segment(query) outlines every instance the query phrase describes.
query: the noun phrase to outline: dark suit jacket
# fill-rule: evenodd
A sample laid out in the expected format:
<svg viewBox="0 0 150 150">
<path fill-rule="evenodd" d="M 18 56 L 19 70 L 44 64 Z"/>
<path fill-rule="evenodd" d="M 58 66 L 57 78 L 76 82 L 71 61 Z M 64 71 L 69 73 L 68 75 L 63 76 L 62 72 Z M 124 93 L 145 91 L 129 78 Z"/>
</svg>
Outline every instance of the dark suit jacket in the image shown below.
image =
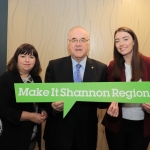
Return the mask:
<svg viewBox="0 0 150 150">
<path fill-rule="evenodd" d="M 96 148 L 97 136 L 97 107 L 95 103 L 85 102 L 76 102 L 75 104 L 67 115 L 64 119 L 62 113 L 60 113 L 54 114 L 51 106 L 49 103 L 48 106 L 47 111 L 49 112 L 49 116 L 46 123 L 44 135 L 44 140 L 57 150 L 70 150 L 74 141 L 79 146 L 81 150 L 95 150 Z M 73 77 L 72 64 L 71 57 L 69 56 L 70 57 L 66 57 L 55 60 L 50 61 L 46 71 L 45 82 L 75 82 L 73 81 Z M 107 66 L 104 64 L 95 60 L 87 58 L 86 66 L 84 76 L 83 82 L 101 82 L 105 81 L 106 75 L 106 70 Z"/>
<path fill-rule="evenodd" d="M 0 149 L 3 150 L 28 150 L 31 139 L 31 137 L 35 123 L 28 121 L 20 121 L 20 116 L 21 118 L 22 111 L 34 112 L 34 108 L 33 103 L 16 103 L 15 93 L 14 88 L 14 83 L 23 83 L 23 82 L 19 74 L 20 73 L 17 73 L 8 71 L 1 75 L 0 78 L 0 118 L 2 122 L 2 127 L 3 129 L 1 134 L 0 135 Z M 38 76 L 32 76 L 34 82 L 42 82 L 40 77 Z M 39 133 L 39 141 L 41 140 L 40 133 L 41 127 L 42 126 L 38 125 Z M 40 142 L 39 145 L 40 147 Z"/>
<path fill-rule="evenodd" d="M 122 115 L 122 108 L 120 103 L 119 105 L 119 116 L 117 117 L 112 117 L 110 116 L 106 113 L 102 122 L 103 125 L 107 128 L 114 132 L 118 133 L 120 129 L 121 125 Z M 150 58 L 143 55 L 142 54 L 143 62 L 143 66 L 144 68 L 143 67 L 142 81 L 150 81 Z M 145 133 L 143 133 L 145 137 L 149 135 L 150 135 L 150 113 L 149 115 L 146 111 L 145 113 L 144 124 L 143 128 L 144 126 L 143 132 Z M 107 72 L 107 78 L 109 82 L 114 82 L 114 81 L 111 76 L 112 70 L 114 65 L 114 61 L 111 61 L 108 67 Z M 122 71 L 122 76 L 121 80 L 124 82 L 126 81 L 125 72 L 125 68 L 123 68 Z"/>
</svg>

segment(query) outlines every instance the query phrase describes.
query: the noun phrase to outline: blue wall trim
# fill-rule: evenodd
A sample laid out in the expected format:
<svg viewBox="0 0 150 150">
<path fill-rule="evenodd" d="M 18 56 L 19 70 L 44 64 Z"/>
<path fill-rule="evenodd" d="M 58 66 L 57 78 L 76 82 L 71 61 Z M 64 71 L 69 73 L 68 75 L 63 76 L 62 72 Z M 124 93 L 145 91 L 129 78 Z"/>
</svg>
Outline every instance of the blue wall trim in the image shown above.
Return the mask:
<svg viewBox="0 0 150 150">
<path fill-rule="evenodd" d="M 0 75 L 4 72 L 6 71 L 6 64 L 7 48 L 7 27 L 8 11 L 8 0 L 0 0 Z"/>
</svg>

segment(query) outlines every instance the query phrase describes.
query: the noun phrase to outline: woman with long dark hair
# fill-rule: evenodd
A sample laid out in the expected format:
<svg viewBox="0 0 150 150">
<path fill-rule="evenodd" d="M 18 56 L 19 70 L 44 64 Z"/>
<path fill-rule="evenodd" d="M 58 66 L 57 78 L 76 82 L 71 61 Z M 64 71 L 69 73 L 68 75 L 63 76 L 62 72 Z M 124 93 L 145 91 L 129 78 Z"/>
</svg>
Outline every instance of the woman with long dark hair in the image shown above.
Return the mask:
<svg viewBox="0 0 150 150">
<path fill-rule="evenodd" d="M 112 102 L 109 107 L 103 120 L 102 123 L 105 127 L 107 142 L 108 140 L 108 145 L 110 150 L 147 150 L 149 142 L 150 130 L 150 104 L 125 104 L 114 102 Z M 139 49 L 137 37 L 133 31 L 129 28 L 125 27 L 120 27 L 115 31 L 114 36 L 114 60 L 110 62 L 107 72 L 107 78 L 108 82 L 135 82 L 150 81 L 150 58 L 143 55 L 139 52 Z"/>
</svg>

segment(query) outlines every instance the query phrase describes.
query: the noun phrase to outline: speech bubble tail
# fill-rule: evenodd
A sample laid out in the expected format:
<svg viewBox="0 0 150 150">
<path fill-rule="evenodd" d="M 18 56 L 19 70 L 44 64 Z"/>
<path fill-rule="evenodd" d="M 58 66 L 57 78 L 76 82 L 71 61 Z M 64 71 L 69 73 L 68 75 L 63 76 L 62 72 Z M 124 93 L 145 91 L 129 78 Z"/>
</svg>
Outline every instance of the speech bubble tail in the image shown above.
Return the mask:
<svg viewBox="0 0 150 150">
<path fill-rule="evenodd" d="M 75 103 L 75 101 L 68 101 L 65 103 L 64 101 L 64 109 L 63 114 L 63 118 L 65 118 L 65 117 Z"/>
</svg>

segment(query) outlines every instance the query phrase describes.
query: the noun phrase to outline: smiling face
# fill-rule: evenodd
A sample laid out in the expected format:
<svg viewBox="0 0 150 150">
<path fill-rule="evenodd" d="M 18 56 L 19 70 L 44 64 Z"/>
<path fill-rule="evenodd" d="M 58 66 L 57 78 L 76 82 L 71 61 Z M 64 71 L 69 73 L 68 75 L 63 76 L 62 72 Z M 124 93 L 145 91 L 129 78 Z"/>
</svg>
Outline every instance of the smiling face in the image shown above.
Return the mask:
<svg viewBox="0 0 150 150">
<path fill-rule="evenodd" d="M 132 57 L 133 53 L 133 51 L 134 41 L 132 37 L 129 33 L 122 31 L 118 32 L 117 32 L 115 36 L 115 45 L 116 47 L 118 52 L 124 56 L 122 57 Z"/>
<path fill-rule="evenodd" d="M 30 70 L 31 71 L 35 64 L 35 60 L 36 60 L 34 56 L 30 54 L 19 54 L 18 57 L 18 63 L 17 64 L 19 72 L 21 75 L 28 74 L 29 74 Z"/>
<path fill-rule="evenodd" d="M 89 43 L 89 34 L 82 28 L 78 27 L 73 29 L 69 32 L 68 37 L 68 49 L 72 57 L 78 62 L 82 61 L 86 56 L 88 52 L 90 46 Z"/>
</svg>

